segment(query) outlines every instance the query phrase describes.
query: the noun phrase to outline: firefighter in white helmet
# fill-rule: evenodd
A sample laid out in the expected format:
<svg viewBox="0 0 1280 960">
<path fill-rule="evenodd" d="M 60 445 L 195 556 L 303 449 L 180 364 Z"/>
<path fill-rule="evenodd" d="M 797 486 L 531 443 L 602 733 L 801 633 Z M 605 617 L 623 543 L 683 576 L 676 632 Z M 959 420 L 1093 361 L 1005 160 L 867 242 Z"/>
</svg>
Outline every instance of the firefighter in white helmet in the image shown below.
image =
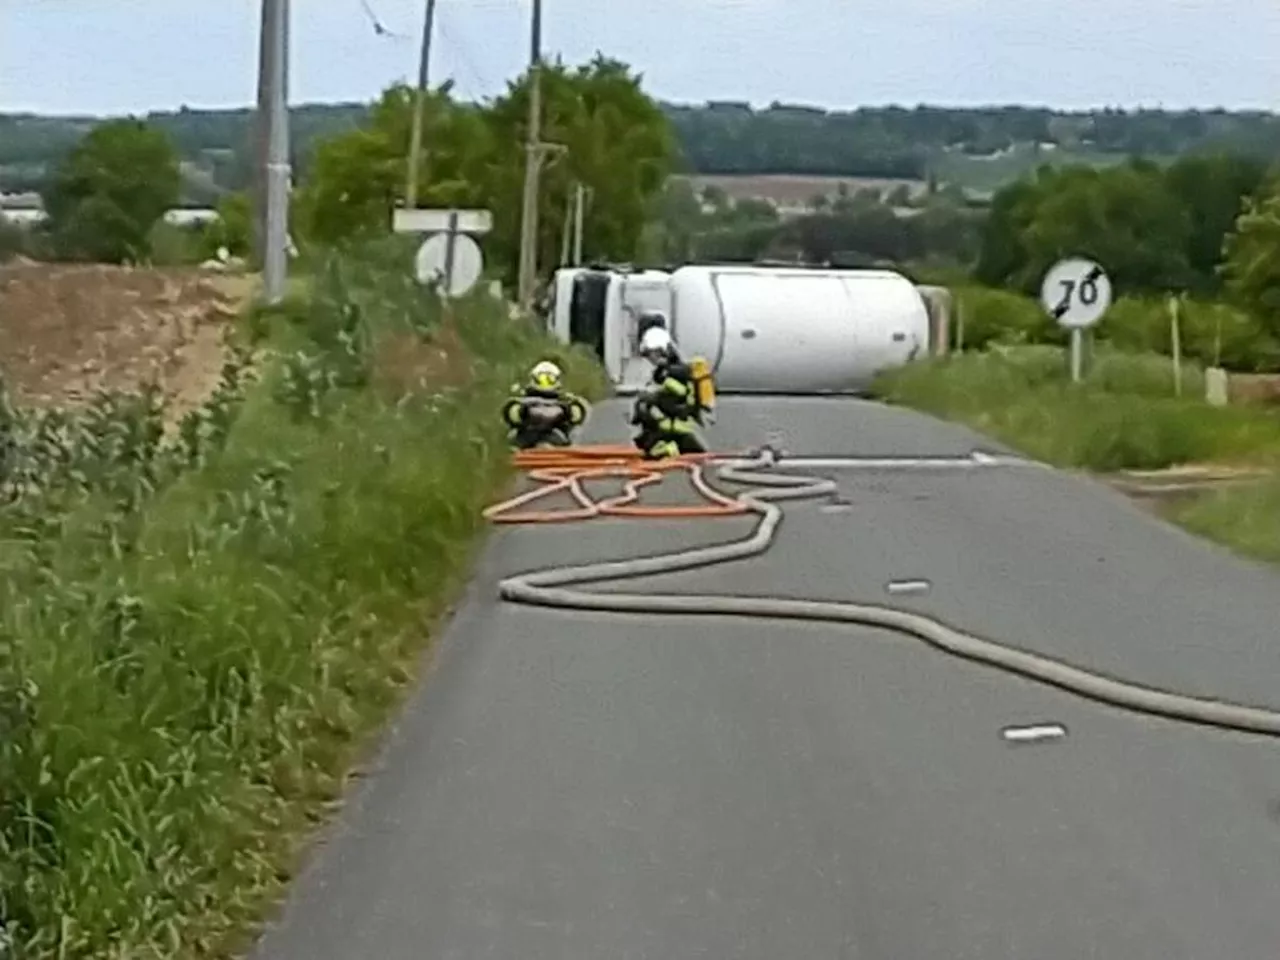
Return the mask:
<svg viewBox="0 0 1280 960">
<path fill-rule="evenodd" d="M 639 428 L 634 444 L 648 457 L 653 459 L 707 451 L 697 431 L 703 413 L 693 375 L 689 367 L 682 359 L 665 323 L 654 322 L 645 329 L 639 344 L 639 353 L 654 366 L 651 380 L 637 398 L 631 423 Z"/>
</svg>

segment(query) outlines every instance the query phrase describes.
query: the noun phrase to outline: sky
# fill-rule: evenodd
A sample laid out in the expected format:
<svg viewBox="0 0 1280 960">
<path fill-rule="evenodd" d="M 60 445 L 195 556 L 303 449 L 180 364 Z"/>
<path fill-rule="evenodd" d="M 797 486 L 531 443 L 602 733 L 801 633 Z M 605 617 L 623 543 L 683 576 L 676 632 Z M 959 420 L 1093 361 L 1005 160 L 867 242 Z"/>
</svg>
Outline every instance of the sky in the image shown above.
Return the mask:
<svg viewBox="0 0 1280 960">
<path fill-rule="evenodd" d="M 1104 106 L 1280 108 L 1280 3 L 1270 0 L 622 0 L 545 0 L 544 37 L 546 53 L 581 63 L 600 50 L 642 71 L 648 91 L 666 100 L 697 103 L 719 99 L 813 104 L 835 109 L 888 103 L 961 105 L 1027 103 L 1065 108 Z M 248 105 L 255 92 L 258 0 L 0 0 L 0 112 L 114 114 L 163 109 Z M 370 100 L 389 83 L 414 76 L 424 0 L 293 0 L 292 102 Z M 529 0 L 439 0 L 431 74 L 434 83 L 452 77 L 461 96 L 492 96 L 527 63 Z M 378 35 L 373 17 L 392 35 Z"/>
</svg>

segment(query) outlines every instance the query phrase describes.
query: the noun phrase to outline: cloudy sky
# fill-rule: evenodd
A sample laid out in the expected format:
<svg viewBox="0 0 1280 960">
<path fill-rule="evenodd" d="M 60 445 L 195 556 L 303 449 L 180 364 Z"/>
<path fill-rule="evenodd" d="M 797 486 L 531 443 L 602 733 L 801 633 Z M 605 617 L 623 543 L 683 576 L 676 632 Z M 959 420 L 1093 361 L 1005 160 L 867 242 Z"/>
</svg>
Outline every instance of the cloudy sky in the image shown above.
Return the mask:
<svg viewBox="0 0 1280 960">
<path fill-rule="evenodd" d="M 1105 105 L 1280 107 L 1280 3 L 1272 0 L 663 0 L 546 0 L 545 48 L 576 62 L 601 49 L 642 69 L 651 91 L 666 99 L 695 102 L 711 99 L 801 102 L 837 107 L 886 103 L 1036 103 L 1070 107 Z M 254 96 L 257 0 L 0 0 L 0 111 L 111 113 L 189 106 L 243 105 Z M 423 0 L 294 0 L 293 100 L 369 99 L 388 83 L 413 74 Z M 464 95 L 489 96 L 521 69 L 528 50 L 528 0 L 441 0 L 433 78 L 453 77 Z M 393 35 L 377 35 L 369 12 Z"/>
</svg>

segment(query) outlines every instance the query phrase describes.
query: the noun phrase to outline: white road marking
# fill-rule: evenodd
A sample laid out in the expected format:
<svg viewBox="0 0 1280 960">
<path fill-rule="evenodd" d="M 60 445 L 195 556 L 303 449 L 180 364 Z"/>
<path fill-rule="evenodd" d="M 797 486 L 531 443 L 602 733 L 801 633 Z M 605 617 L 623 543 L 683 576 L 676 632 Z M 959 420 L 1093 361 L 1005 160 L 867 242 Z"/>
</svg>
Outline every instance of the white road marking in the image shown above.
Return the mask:
<svg viewBox="0 0 1280 960">
<path fill-rule="evenodd" d="M 927 592 L 931 589 L 931 585 L 930 581 L 924 580 L 895 580 L 888 583 L 885 588 L 888 593 L 893 594 L 921 593 Z"/>
<path fill-rule="evenodd" d="M 1012 726 L 1002 729 L 1002 736 L 1006 741 L 1014 743 L 1028 743 L 1049 740 L 1058 740 L 1067 737 L 1067 729 L 1062 724 L 1042 724 L 1026 726 Z"/>
<path fill-rule="evenodd" d="M 977 452 L 969 456 L 937 457 L 817 457 L 789 456 L 783 453 L 778 454 L 774 467 L 784 472 L 789 469 L 970 469 L 992 467 L 1021 467 L 1046 468 L 1045 464 L 1015 456 L 1001 456 Z M 746 468 L 751 466 L 750 462 L 736 459 L 716 461 L 734 467 Z"/>
</svg>

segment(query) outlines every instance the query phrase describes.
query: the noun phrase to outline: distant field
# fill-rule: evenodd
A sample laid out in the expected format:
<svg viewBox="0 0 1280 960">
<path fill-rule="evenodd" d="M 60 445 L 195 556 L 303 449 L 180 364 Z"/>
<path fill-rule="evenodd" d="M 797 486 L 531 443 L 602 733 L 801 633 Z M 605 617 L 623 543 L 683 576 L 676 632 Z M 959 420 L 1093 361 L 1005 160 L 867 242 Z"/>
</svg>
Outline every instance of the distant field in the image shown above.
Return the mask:
<svg viewBox="0 0 1280 960">
<path fill-rule="evenodd" d="M 891 190 L 899 186 L 906 186 L 914 196 L 926 188 L 924 181 L 871 178 L 778 174 L 774 175 L 693 175 L 687 178 L 699 192 L 706 187 L 717 187 L 736 200 L 752 198 L 768 199 L 783 207 L 803 207 L 818 195 L 836 197 L 843 183 L 848 192 L 853 193 L 861 189 Z"/>
<path fill-rule="evenodd" d="M 1107 154 L 1059 149 L 1038 151 L 1029 145 L 1015 148 L 1007 153 L 989 157 L 980 157 L 956 153 L 942 154 L 935 163 L 936 174 L 941 182 L 952 183 L 976 192 L 992 192 L 1011 182 L 1031 173 L 1042 165 L 1058 166 L 1077 165 L 1104 167 L 1123 162 L 1127 158 L 1120 154 Z"/>
<path fill-rule="evenodd" d="M 1124 162 L 1124 155 L 1092 153 L 1059 149 L 1037 151 L 1029 145 L 990 158 L 955 153 L 941 154 L 934 167 L 942 184 L 954 184 L 979 194 L 990 193 L 1044 165 L 1058 166 L 1075 164 L 1102 167 Z M 905 185 L 913 196 L 927 189 L 924 181 L 916 180 L 786 174 L 756 175 L 698 175 L 687 177 L 699 191 L 708 186 L 718 187 L 735 199 L 757 198 L 768 199 L 781 206 L 802 207 L 818 194 L 834 197 L 843 183 L 849 192 L 869 188 L 884 191 Z"/>
</svg>

